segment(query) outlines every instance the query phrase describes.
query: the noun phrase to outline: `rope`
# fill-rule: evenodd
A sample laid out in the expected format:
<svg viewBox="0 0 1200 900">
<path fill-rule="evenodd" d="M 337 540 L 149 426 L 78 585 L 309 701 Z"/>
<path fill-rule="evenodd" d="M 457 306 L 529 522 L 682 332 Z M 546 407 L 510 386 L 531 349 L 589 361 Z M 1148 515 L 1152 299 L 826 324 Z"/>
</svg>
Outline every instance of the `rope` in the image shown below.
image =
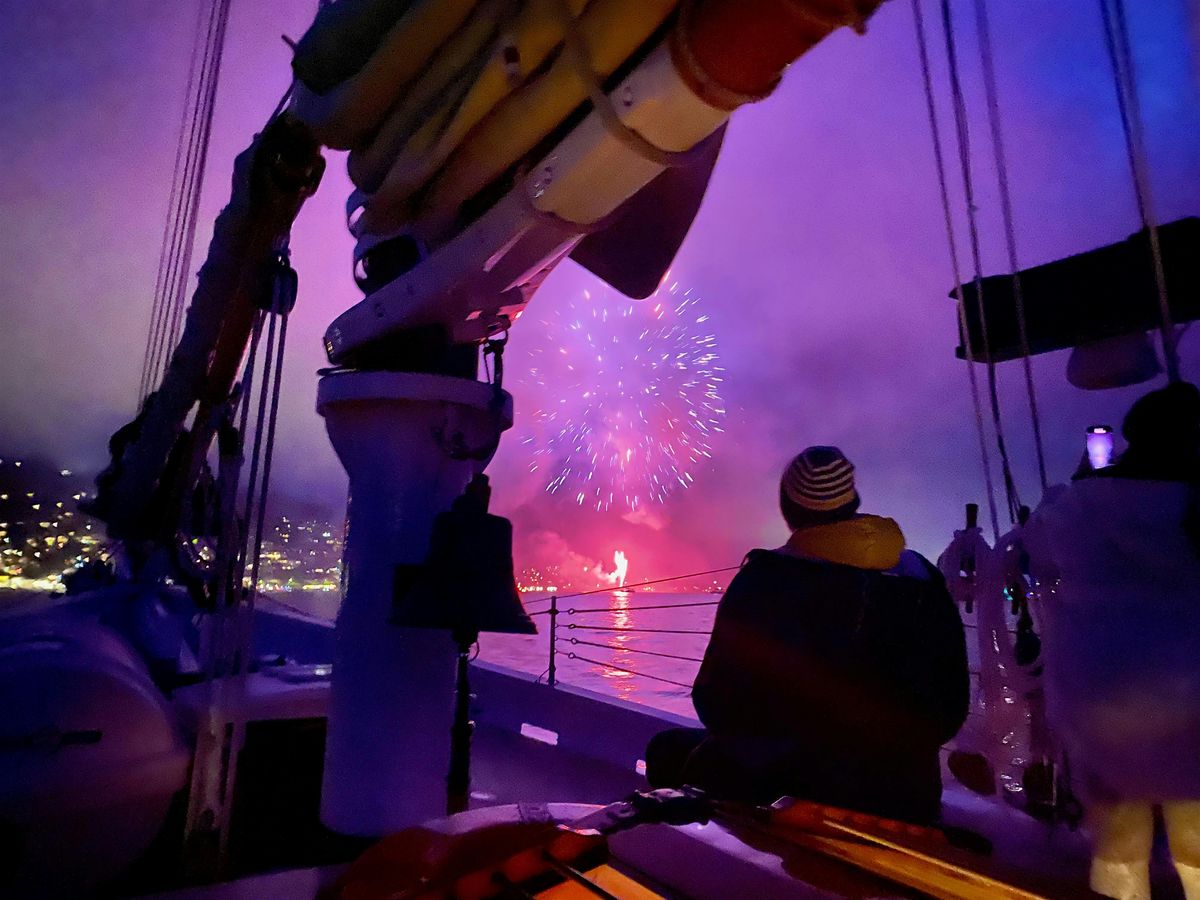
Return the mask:
<svg viewBox="0 0 1200 900">
<path fill-rule="evenodd" d="M 198 19 L 196 41 L 193 46 L 187 93 L 191 101 L 185 112 L 176 153 L 175 173 L 160 258 L 139 398 L 140 404 L 161 379 L 169 363 L 171 348 L 178 336 L 185 305 L 185 298 L 198 219 L 200 198 L 211 134 L 215 102 L 231 0 L 213 0 L 209 7 L 208 25 L 203 42 L 203 54 L 197 74 L 196 61 L 200 53 L 202 27 Z"/>
<path fill-rule="evenodd" d="M 260 312 L 255 314 L 250 343 L 241 390 L 241 406 L 238 429 L 238 434 L 244 437 L 247 431 L 253 384 L 254 371 L 256 364 L 257 354 L 262 332 L 264 313 Z"/>
<path fill-rule="evenodd" d="M 1024 300 L 1017 255 L 1014 220 L 1004 144 L 1002 132 L 989 24 L 984 0 L 975 0 L 976 24 L 994 156 L 1012 287 L 1013 301 L 1016 314 L 1024 375 L 1030 411 L 1040 482 L 1043 492 L 1048 488 L 1048 482 L 1028 337 Z"/>
<path fill-rule="evenodd" d="M 157 351 L 160 330 L 165 308 L 165 283 L 168 271 L 174 259 L 173 235 L 177 226 L 177 212 L 180 202 L 179 198 L 183 181 L 181 164 L 184 158 L 185 133 L 193 116 L 186 102 L 192 96 L 197 76 L 197 62 L 200 53 L 204 6 L 198 6 L 195 33 L 189 65 L 187 86 L 185 90 L 185 110 L 181 121 L 173 170 L 173 176 L 168 205 L 168 212 L 161 245 L 151 313 L 151 323 L 148 332 L 138 398 L 140 406 L 149 392 L 151 381 L 151 359 Z"/>
<path fill-rule="evenodd" d="M 572 623 L 564 626 L 570 630 L 581 630 L 615 632 L 677 634 L 710 635 L 712 631 L 704 630 L 684 630 L 630 627 L 608 626 L 597 626 L 579 625 Z"/>
<path fill-rule="evenodd" d="M 256 416 L 255 435 L 250 463 L 243 517 L 243 528 L 247 529 L 243 534 L 237 562 L 237 581 L 240 586 L 245 570 L 245 563 L 248 550 L 248 530 L 254 517 L 256 489 L 260 466 L 268 397 L 271 383 L 277 325 L 276 316 L 270 315 L 268 325 L 267 344 L 264 356 L 262 378 Z"/>
<path fill-rule="evenodd" d="M 621 612 L 644 610 L 675 609 L 679 608 L 716 606 L 721 601 L 699 601 L 673 604 L 644 605 L 624 607 L 620 608 Z M 589 613 L 614 612 L 612 607 L 595 607 L 593 608 L 570 608 L 565 611 L 566 615 Z"/>
<path fill-rule="evenodd" d="M 970 393 L 974 411 L 994 543 L 999 538 L 999 521 L 983 410 L 975 368 L 974 352 L 969 339 L 961 274 L 948 189 L 948 181 L 933 88 L 924 22 L 919 0 L 912 0 L 918 50 L 921 67 L 937 175 L 953 274 L 954 291 L 958 310 L 960 332 L 965 352 Z"/>
<path fill-rule="evenodd" d="M 983 281 L 980 243 L 970 157 L 970 138 L 965 104 L 959 72 L 952 17 L 949 0 L 941 0 L 941 15 L 953 102 L 953 108 L 971 248 L 973 275 L 981 332 L 987 364 L 988 392 L 1010 519 L 1014 523 L 1021 505 L 1012 473 L 1003 431 L 994 360 L 992 356 L 983 299 Z M 964 334 L 964 343 L 969 342 L 969 334 Z"/>
<path fill-rule="evenodd" d="M 693 685 L 658 676 L 636 671 L 609 663 L 582 656 L 570 651 L 567 655 L 568 659 L 577 660 L 600 666 L 608 669 L 625 673 L 630 675 L 667 683 L 691 690 Z"/>
<path fill-rule="evenodd" d="M 702 658 L 672 654 L 644 649 L 621 646 L 616 646 L 583 640 L 578 638 L 557 638 L 559 642 L 596 647 L 603 649 L 643 654 L 672 659 L 699 663 L 703 662 Z"/>
<path fill-rule="evenodd" d="M 1160 316 L 1160 334 L 1168 380 L 1172 383 L 1181 380 L 1173 319 L 1170 310 L 1161 248 L 1149 179 L 1141 110 L 1123 0 L 1099 0 L 1107 49 L 1113 72 L 1118 105 L 1137 204 L 1143 228 L 1147 231 L 1151 250 Z"/>
<path fill-rule="evenodd" d="M 280 322 L 280 332 L 277 355 L 274 365 L 274 383 L 272 393 L 264 455 L 262 482 L 257 515 L 253 560 L 251 572 L 250 598 L 251 607 L 258 588 L 259 572 L 267 502 L 276 432 L 282 381 L 282 371 L 286 341 L 289 313 L 285 311 L 279 314 Z"/>
</svg>

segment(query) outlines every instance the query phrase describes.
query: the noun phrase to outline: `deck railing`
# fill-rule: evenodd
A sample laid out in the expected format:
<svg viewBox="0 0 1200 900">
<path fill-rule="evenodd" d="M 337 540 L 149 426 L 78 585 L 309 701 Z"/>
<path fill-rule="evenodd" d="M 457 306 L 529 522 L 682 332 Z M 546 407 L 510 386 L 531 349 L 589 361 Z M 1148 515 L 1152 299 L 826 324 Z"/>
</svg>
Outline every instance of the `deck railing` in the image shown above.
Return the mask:
<svg viewBox="0 0 1200 900">
<path fill-rule="evenodd" d="M 524 601 L 528 605 L 547 603 L 547 608 L 530 611 L 530 616 L 547 618 L 549 634 L 547 666 L 542 675 L 551 687 L 560 683 L 560 666 L 563 658 L 629 676 L 690 689 L 693 683 L 642 668 L 630 668 L 594 657 L 587 648 L 699 665 L 703 657 L 654 649 L 615 644 L 593 639 L 608 634 L 658 634 L 711 636 L 711 627 L 702 629 L 624 625 L 597 625 L 574 619 L 596 614 L 633 613 L 641 611 L 667 611 L 718 606 L 720 601 L 715 595 L 713 600 L 684 600 L 680 602 L 653 602 L 617 607 L 590 605 L 567 605 L 564 601 L 617 592 L 620 588 L 604 588 L 568 594 L 556 594 Z M 968 647 L 976 645 L 976 624 L 966 620 L 964 626 Z M 969 672 L 974 697 L 980 674 L 977 664 L 972 662 Z M 643 584 L 657 584 L 694 576 L 679 576 L 673 579 L 658 579 Z M 976 715 L 975 703 L 968 714 Z"/>
</svg>

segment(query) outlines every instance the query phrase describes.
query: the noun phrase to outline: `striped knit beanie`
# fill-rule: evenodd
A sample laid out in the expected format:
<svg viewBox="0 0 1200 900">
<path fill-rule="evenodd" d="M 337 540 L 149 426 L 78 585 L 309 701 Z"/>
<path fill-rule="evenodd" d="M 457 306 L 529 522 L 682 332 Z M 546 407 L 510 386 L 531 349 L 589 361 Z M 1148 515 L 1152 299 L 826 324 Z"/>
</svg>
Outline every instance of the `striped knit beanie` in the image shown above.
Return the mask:
<svg viewBox="0 0 1200 900">
<path fill-rule="evenodd" d="M 781 496 L 802 509 L 818 513 L 844 512 L 851 515 L 857 508 L 859 501 L 854 478 L 854 466 L 838 448 L 825 446 L 816 446 L 808 448 L 793 459 L 785 471 L 781 481 Z"/>
</svg>

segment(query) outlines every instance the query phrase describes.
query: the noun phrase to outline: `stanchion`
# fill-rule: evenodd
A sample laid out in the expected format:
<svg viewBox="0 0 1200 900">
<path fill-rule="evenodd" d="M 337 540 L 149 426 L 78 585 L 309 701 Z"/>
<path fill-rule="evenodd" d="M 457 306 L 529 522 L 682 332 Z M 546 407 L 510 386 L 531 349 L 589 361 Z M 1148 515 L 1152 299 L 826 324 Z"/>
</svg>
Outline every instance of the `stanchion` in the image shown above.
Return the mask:
<svg viewBox="0 0 1200 900">
<path fill-rule="evenodd" d="M 555 594 L 550 599 L 549 617 L 550 621 L 549 648 L 549 659 L 547 677 L 548 684 L 552 687 L 556 685 L 556 648 L 557 634 L 558 598 Z"/>
</svg>

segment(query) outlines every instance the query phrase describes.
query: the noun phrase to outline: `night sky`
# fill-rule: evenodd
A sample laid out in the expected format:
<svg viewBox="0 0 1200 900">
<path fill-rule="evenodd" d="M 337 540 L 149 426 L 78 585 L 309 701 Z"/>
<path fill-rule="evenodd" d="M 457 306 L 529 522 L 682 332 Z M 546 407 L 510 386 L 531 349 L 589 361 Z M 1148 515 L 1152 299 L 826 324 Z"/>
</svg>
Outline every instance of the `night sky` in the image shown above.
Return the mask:
<svg viewBox="0 0 1200 900">
<path fill-rule="evenodd" d="M 631 581 L 732 564 L 751 546 L 777 546 L 786 536 L 776 509 L 777 477 L 791 455 L 809 443 L 837 443 L 856 462 L 865 510 L 898 517 L 914 548 L 935 556 L 961 521 L 963 503 L 983 500 L 981 469 L 963 362 L 958 362 L 950 274 L 908 1 L 884 5 L 864 38 L 840 31 L 797 64 L 771 99 L 737 113 L 700 216 L 674 267 L 672 276 L 701 295 L 726 373 L 724 433 L 712 440 L 712 461 L 694 468 L 695 486 L 635 515 L 596 511 L 544 491 L 544 472 L 529 472 L 526 447 L 510 438 L 491 467 L 498 508 L 518 526 L 520 562 L 590 563 L 627 549 Z M 101 467 L 108 435 L 134 412 L 197 5 L 196 0 L 4 0 L 0 49 L 0 332 L 0 449 L 41 455 L 80 471 Z M 990 5 L 1022 265 L 1031 265 L 1123 238 L 1139 227 L 1095 0 L 1025 0 Z M 345 480 L 313 408 L 324 327 L 357 299 L 341 207 L 350 187 L 339 154 L 332 154 L 321 192 L 302 211 L 291 241 L 302 292 L 291 330 L 275 478 L 280 491 L 336 506 L 345 496 Z M 1200 101 L 1187 0 L 1128 3 L 1160 220 L 1200 214 Z M 226 200 L 232 161 L 273 109 L 290 79 L 289 50 L 279 35 L 300 37 L 316 1 L 234 2 L 203 200 L 197 269 L 213 218 Z M 1091 395 L 1066 385 L 1064 353 L 1034 359 L 1052 479 L 1065 480 L 1079 459 L 1085 425 L 1118 422 L 1139 388 Z M 955 3 L 972 122 L 986 269 L 1003 270 L 1004 249 L 969 3 Z M 517 435 L 528 431 L 536 387 L 518 384 L 541 309 L 597 284 L 569 263 L 548 280 L 513 335 L 508 364 L 518 409 Z M 1023 495 L 1036 501 L 1032 439 L 1018 363 L 1000 366 L 1006 429 Z M 935 41 L 934 63 L 945 136 L 950 130 L 943 55 Z M 1181 347 L 1185 376 L 1199 378 L 1200 344 L 1190 335 Z"/>
</svg>

